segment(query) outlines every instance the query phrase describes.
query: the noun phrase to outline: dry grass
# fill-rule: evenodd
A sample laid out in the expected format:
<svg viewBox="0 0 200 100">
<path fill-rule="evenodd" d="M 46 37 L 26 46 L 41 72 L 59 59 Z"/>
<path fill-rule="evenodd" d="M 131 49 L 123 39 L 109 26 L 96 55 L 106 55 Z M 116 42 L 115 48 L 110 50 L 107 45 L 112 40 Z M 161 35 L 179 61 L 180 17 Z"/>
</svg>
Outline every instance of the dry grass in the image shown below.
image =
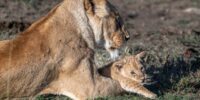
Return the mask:
<svg viewBox="0 0 200 100">
<path fill-rule="evenodd" d="M 110 0 L 116 4 L 126 22 L 127 27 L 131 34 L 131 39 L 128 43 L 126 47 L 120 51 L 122 55 L 132 55 L 142 51 L 147 51 L 148 55 L 144 59 L 144 63 L 147 68 L 148 74 L 152 75 L 157 82 L 156 84 L 146 87 L 158 94 L 159 96 L 158 100 L 164 100 L 162 99 L 173 100 L 196 100 L 200 98 L 200 29 L 199 31 L 200 23 L 199 24 L 200 17 L 195 14 L 188 14 L 183 12 L 183 10 L 189 7 L 193 7 L 200 8 L 200 4 L 199 0 L 154 0 L 150 1 L 142 0 L 127 0 L 123 1 L 119 0 Z M 0 40 L 9 39 L 14 38 L 18 32 L 22 31 L 25 28 L 30 25 L 29 22 L 24 21 L 20 22 L 15 21 L 2 23 L 0 19 Z M 50 7 L 49 5 L 44 5 L 48 1 L 44 1 L 40 2 L 42 6 L 38 6 L 37 4 L 39 0 L 19 0 L 28 5 L 28 8 L 41 9 L 39 13 L 32 9 L 36 16 L 32 17 L 33 16 L 24 15 L 25 11 L 27 13 L 30 11 L 24 10 L 22 18 L 33 21 L 39 15 L 43 15 Z M 115 97 L 107 97 L 99 98 L 96 100 L 139 100 L 137 99 L 146 100 L 141 96 L 130 93 L 126 93 Z M 96 52 L 95 59 L 98 66 L 103 66 L 104 64 L 109 62 L 109 57 L 108 53 L 104 50 L 97 50 Z M 47 95 L 37 97 L 37 100 L 69 100 L 69 98 L 62 96 Z M 5 8 L 10 6 L 1 6 L 1 3 L 0 6 Z M 20 11 L 27 7 L 22 7 L 23 9 L 20 8 Z M 12 15 L 17 17 L 21 15 Z M 52 6 L 55 2 L 50 5 Z"/>
</svg>

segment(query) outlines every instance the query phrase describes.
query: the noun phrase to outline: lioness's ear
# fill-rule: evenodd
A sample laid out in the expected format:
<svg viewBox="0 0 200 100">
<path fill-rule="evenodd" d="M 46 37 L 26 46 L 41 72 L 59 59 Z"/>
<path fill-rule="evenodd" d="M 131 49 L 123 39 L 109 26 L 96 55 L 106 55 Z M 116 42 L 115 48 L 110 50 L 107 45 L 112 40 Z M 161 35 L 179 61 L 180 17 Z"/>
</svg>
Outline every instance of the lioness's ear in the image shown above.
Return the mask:
<svg viewBox="0 0 200 100">
<path fill-rule="evenodd" d="M 138 60 L 141 60 L 144 56 L 145 58 L 146 53 L 144 50 L 143 52 L 141 52 L 135 56 Z"/>
<path fill-rule="evenodd" d="M 109 4 L 107 0 L 93 0 L 95 8 L 94 10 L 95 14 L 96 15 L 100 17 L 105 17 L 109 15 L 109 11 L 110 9 L 108 7 Z"/>
<path fill-rule="evenodd" d="M 103 18 L 101 17 L 105 17 L 109 14 L 108 1 L 106 0 L 84 0 L 84 7 L 86 12 L 90 14 L 93 14 L 98 15 L 96 16 Z"/>
<path fill-rule="evenodd" d="M 87 13 L 94 14 L 94 4 L 93 0 L 84 0 L 84 8 Z"/>
</svg>

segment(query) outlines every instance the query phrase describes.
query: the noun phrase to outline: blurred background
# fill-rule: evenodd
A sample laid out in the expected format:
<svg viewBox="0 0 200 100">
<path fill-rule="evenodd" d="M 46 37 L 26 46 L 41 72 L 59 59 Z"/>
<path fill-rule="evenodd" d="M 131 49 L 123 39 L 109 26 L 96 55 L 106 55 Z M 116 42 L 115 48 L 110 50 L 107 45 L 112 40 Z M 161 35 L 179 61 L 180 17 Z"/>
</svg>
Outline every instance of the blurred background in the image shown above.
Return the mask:
<svg viewBox="0 0 200 100">
<path fill-rule="evenodd" d="M 200 98 L 200 0 L 109 0 L 119 11 L 131 35 L 131 39 L 127 44 L 127 46 L 120 52 L 124 55 L 129 55 L 136 54 L 142 51 L 147 51 L 148 53 L 147 57 L 145 57 L 144 62 L 147 67 L 147 73 L 153 76 L 157 83 L 153 85 L 146 87 L 160 95 L 158 99 L 181 100 L 195 100 Z M 63 0 L 0 0 L 0 40 L 10 39 L 15 38 L 16 34 L 19 33 L 28 27 L 33 22 L 42 16 L 44 16 L 51 8 Z M 102 50 L 98 50 L 96 56 L 95 56 L 97 64 L 100 66 L 104 65 L 109 60 L 109 56 L 106 52 Z M 110 99 L 114 100 L 118 99 L 119 100 L 125 99 L 129 100 L 136 99 L 146 99 L 137 95 L 128 93 L 115 97 L 110 97 L 100 98 L 100 100 L 104 99 L 106 100 Z M 54 98 L 67 99 L 66 97 L 54 96 L 41 96 L 37 98 L 39 99 Z"/>
</svg>

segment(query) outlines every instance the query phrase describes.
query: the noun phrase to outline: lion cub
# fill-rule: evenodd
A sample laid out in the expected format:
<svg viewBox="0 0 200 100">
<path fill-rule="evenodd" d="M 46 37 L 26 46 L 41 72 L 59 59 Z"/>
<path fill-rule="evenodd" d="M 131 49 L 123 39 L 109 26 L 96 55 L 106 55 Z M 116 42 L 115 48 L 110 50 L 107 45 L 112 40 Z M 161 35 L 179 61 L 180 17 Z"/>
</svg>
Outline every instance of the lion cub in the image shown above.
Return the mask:
<svg viewBox="0 0 200 100">
<path fill-rule="evenodd" d="M 145 84 L 146 79 L 147 80 L 144 67 L 141 63 L 140 61 L 143 56 L 144 56 L 145 52 L 141 52 L 135 56 L 129 56 L 112 63 L 104 67 L 99 69 L 99 73 L 107 77 L 109 77 L 113 79 L 118 81 L 123 89 L 126 91 L 140 94 L 144 96 L 149 98 L 154 99 L 158 96 L 157 95 L 153 93 L 144 87 L 143 84 Z"/>
</svg>

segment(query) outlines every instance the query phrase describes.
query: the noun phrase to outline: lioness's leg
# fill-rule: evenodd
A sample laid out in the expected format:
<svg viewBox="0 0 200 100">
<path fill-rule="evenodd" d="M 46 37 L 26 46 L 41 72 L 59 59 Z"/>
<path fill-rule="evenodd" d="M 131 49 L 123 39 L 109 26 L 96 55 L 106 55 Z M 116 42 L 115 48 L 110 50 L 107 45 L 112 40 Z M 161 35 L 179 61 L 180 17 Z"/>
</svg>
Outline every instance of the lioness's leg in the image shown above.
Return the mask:
<svg viewBox="0 0 200 100">
<path fill-rule="evenodd" d="M 121 87 L 119 83 L 119 82 L 116 81 L 111 79 L 112 78 L 107 78 L 99 75 L 95 78 L 96 80 L 95 87 L 95 91 L 97 96 L 106 96 L 115 95 L 120 93 L 124 91 Z"/>
<path fill-rule="evenodd" d="M 121 92 L 122 90 L 122 89 L 119 83 L 109 78 L 104 77 L 98 74 L 95 68 L 96 68 L 95 64 L 94 64 L 87 58 L 85 58 L 81 60 L 80 63 L 76 69 L 74 69 L 71 71 L 69 71 L 70 68 L 65 69 L 66 66 L 63 66 L 63 68 L 60 73 L 57 79 L 50 84 L 48 88 L 42 92 L 45 93 L 60 94 L 68 96 L 73 99 L 86 100 L 84 99 L 91 98 L 91 99 L 102 96 L 107 96 L 116 94 Z M 69 67 L 69 63 L 67 66 Z"/>
<path fill-rule="evenodd" d="M 114 95 L 115 95 L 125 90 L 123 90 L 118 82 L 113 80 L 109 78 L 106 78 L 101 76 L 97 76 L 94 82 L 89 81 L 85 82 L 84 81 L 80 82 L 80 81 L 73 79 L 75 80 L 68 81 L 69 83 L 63 81 L 59 81 L 52 84 L 47 88 L 42 91 L 39 95 L 44 94 L 61 94 L 69 97 L 76 100 L 85 100 L 89 98 L 89 99 L 93 99 L 99 97 Z"/>
<path fill-rule="evenodd" d="M 4 44 L 6 44 L 10 41 L 8 40 L 4 40 L 0 41 L 0 48 L 4 48 L 2 47 L 6 45 Z"/>
</svg>

